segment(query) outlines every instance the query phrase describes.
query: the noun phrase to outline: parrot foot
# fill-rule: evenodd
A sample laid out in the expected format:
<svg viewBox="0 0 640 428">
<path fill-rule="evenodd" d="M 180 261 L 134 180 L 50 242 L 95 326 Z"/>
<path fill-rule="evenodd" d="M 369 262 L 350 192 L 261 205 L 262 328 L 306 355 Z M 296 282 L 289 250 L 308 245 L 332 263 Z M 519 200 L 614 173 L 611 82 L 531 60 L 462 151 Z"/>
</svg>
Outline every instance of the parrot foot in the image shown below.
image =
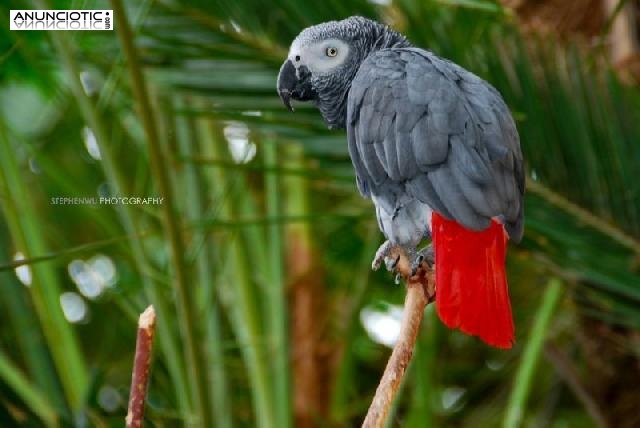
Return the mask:
<svg viewBox="0 0 640 428">
<path fill-rule="evenodd" d="M 391 272 L 395 272 L 398 263 L 400 258 L 399 256 L 395 258 L 389 257 L 390 252 L 394 245 L 388 239 L 379 247 L 372 262 L 372 270 L 378 270 L 384 260 L 386 269 Z"/>
<path fill-rule="evenodd" d="M 417 272 L 420 266 L 423 261 L 427 263 L 430 268 L 434 265 L 434 252 L 432 244 L 429 245 L 416 252 L 411 266 L 411 276 L 414 276 Z"/>
</svg>

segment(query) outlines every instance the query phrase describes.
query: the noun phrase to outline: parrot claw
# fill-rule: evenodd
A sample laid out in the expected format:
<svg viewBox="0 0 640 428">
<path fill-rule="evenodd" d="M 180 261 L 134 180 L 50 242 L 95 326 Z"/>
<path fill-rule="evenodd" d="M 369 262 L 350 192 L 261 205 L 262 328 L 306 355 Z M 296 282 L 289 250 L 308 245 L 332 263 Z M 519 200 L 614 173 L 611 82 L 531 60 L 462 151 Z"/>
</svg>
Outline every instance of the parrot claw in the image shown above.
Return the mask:
<svg viewBox="0 0 640 428">
<path fill-rule="evenodd" d="M 399 273 L 395 275 L 395 277 L 394 281 L 396 285 L 398 285 L 400 284 L 402 279 L 402 275 Z"/>
<path fill-rule="evenodd" d="M 390 257 L 385 257 L 384 260 L 387 271 L 391 272 L 395 272 L 397 267 L 397 265 L 400 259 L 400 256 L 398 256 L 394 259 Z"/>
<path fill-rule="evenodd" d="M 411 266 L 411 276 L 415 275 L 420 267 L 420 266 L 424 260 L 430 268 L 434 265 L 434 254 L 433 247 L 431 244 L 417 252 Z"/>
<path fill-rule="evenodd" d="M 387 262 L 388 256 L 390 251 L 393 246 L 391 242 L 387 240 L 379 247 L 372 262 L 372 270 L 378 270 L 384 260 L 386 266 L 388 270 L 392 271 L 396 268 L 397 260 L 394 262 Z M 389 267 L 392 266 L 392 269 Z"/>
<path fill-rule="evenodd" d="M 421 254 L 418 254 L 416 258 L 414 260 L 411 267 L 411 276 L 415 276 L 424 258 Z"/>
</svg>

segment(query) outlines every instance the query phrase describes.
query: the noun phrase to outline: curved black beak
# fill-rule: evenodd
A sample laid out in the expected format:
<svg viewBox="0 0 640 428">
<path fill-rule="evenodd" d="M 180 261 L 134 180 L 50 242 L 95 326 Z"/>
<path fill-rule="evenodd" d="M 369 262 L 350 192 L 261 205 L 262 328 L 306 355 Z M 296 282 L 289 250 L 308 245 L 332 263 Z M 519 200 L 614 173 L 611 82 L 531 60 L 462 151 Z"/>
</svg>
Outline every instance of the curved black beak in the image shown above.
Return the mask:
<svg viewBox="0 0 640 428">
<path fill-rule="evenodd" d="M 277 87 L 278 93 L 284 104 L 290 111 L 295 111 L 291 105 L 291 99 L 302 101 L 308 101 L 316 98 L 316 92 L 313 90 L 311 80 L 311 73 L 307 67 L 302 64 L 297 71 L 291 60 L 287 60 L 282 66 L 278 76 Z"/>
<path fill-rule="evenodd" d="M 298 79 L 296 74 L 296 70 L 291 60 L 287 60 L 282 66 L 278 75 L 277 86 L 278 93 L 284 104 L 288 109 L 290 111 L 294 111 L 290 101 L 294 91 L 298 83 Z"/>
</svg>

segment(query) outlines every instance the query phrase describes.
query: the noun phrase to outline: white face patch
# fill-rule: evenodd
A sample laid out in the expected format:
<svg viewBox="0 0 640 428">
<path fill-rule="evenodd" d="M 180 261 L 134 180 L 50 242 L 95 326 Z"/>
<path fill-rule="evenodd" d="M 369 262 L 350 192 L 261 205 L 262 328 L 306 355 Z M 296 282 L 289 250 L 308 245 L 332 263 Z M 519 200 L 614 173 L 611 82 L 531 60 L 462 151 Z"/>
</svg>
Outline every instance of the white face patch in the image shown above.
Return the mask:
<svg viewBox="0 0 640 428">
<path fill-rule="evenodd" d="M 329 39 L 310 43 L 305 40 L 295 40 L 291 46 L 288 58 L 294 65 L 297 68 L 303 65 L 307 67 L 312 73 L 317 75 L 331 72 L 334 69 L 344 63 L 349 53 L 349 45 L 340 39 Z"/>
</svg>

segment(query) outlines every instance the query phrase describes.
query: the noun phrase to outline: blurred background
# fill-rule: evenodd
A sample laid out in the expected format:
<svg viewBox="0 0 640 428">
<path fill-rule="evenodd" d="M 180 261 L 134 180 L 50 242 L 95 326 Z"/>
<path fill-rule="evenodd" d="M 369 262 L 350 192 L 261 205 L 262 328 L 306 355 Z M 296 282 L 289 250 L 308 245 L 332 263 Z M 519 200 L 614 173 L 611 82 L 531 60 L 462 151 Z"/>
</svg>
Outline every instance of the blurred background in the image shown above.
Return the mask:
<svg viewBox="0 0 640 428">
<path fill-rule="evenodd" d="M 405 291 L 388 272 L 370 272 L 371 259 L 382 240 L 370 202 L 358 196 L 343 131 L 328 131 L 314 108 L 298 104 L 295 115 L 283 108 L 275 90 L 276 73 L 295 34 L 308 25 L 358 14 L 387 22 L 418 45 L 459 63 L 492 83 L 503 95 L 517 122 L 527 165 L 526 230 L 522 244 L 509 247 L 508 272 L 518 340 L 512 350 L 502 352 L 440 324 L 431 307 L 427 308 L 415 355 L 388 426 L 407 427 L 640 427 L 640 158 L 640 71 L 636 0 L 503 0 L 334 0 L 94 1 L 8 0 L 0 8 L 0 427 L 122 427 L 128 399 L 138 314 L 151 302 L 159 314 L 145 421 L 149 427 L 360 427 L 398 331 Z M 9 31 L 8 9 L 115 9 L 114 31 Z M 109 197 L 164 198 L 127 204 L 99 203 Z"/>
</svg>

